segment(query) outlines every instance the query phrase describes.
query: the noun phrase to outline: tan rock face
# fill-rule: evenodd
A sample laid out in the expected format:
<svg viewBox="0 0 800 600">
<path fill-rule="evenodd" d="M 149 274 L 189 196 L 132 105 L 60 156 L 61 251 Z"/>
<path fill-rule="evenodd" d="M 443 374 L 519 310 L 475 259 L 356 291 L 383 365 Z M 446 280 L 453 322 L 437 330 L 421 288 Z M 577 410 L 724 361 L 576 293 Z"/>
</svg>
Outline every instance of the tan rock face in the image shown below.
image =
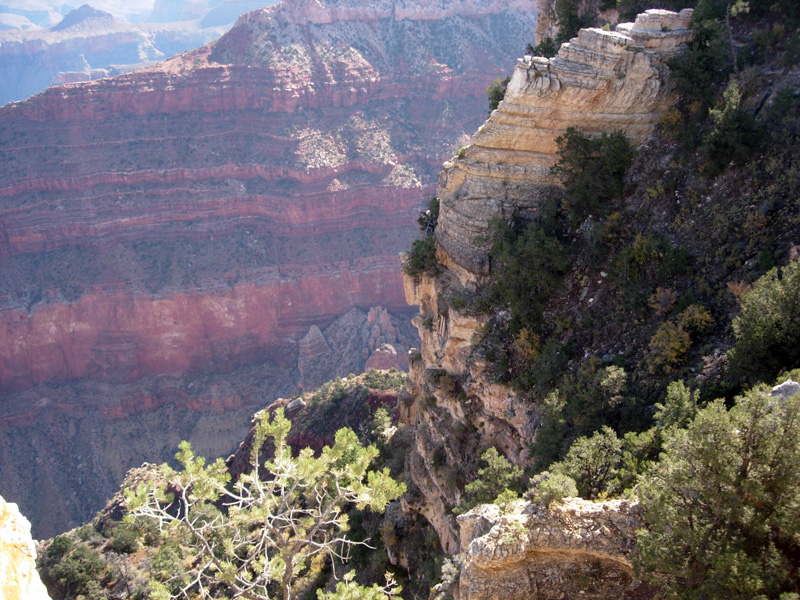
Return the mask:
<svg viewBox="0 0 800 600">
<path fill-rule="evenodd" d="M 8 503 L 0 496 L 0 597 L 4 600 L 49 600 L 49 595 L 40 579 L 35 565 L 36 551 L 34 543 L 31 537 L 30 524 L 26 518 L 20 514 L 16 504 Z"/>
<path fill-rule="evenodd" d="M 619 500 L 595 503 L 578 499 L 569 499 L 550 508 L 519 502 L 511 513 L 501 516 L 498 506 L 481 506 L 459 517 L 464 557 L 455 596 L 457 600 L 489 600 L 502 597 L 506 600 L 552 599 L 559 598 L 620 599 L 636 586 L 629 558 L 635 536 L 635 529 L 641 524 L 638 505 Z"/>
<path fill-rule="evenodd" d="M 436 234 L 446 264 L 466 283 L 489 272 L 486 247 L 475 241 L 487 235 L 489 221 L 494 215 L 508 216 L 515 211 L 536 212 L 543 198 L 557 182 L 550 173 L 550 168 L 557 160 L 556 138 L 573 126 L 589 134 L 622 129 L 634 145 L 642 144 L 652 132 L 660 117 L 676 100 L 667 83 L 665 61 L 679 53 L 691 36 L 689 25 L 692 12 L 688 9 L 679 13 L 653 9 L 641 15 L 634 22 L 617 25 L 616 32 L 585 28 L 568 43 L 563 44 L 557 56 L 551 59 L 526 56 L 517 62 L 505 99 L 475 135 L 461 158 L 447 163 L 440 177 L 438 195 L 441 201 L 440 225 Z"/>
</svg>

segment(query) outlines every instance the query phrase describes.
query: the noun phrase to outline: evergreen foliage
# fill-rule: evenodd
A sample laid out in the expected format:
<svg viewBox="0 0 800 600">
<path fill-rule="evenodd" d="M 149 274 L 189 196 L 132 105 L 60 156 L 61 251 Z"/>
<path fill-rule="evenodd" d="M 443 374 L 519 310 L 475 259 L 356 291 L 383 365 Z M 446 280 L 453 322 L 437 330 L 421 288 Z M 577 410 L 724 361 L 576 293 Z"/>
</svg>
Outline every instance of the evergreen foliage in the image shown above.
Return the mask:
<svg viewBox="0 0 800 600">
<path fill-rule="evenodd" d="M 291 426 L 280 408 L 271 419 L 264 414 L 257 423 L 250 460 L 251 471 L 232 483 L 222 459 L 207 466 L 203 458 L 195 456 L 187 442 L 183 442 L 177 457 L 184 470 L 175 471 L 165 465 L 162 469 L 165 484 L 158 486 L 140 486 L 125 496 L 132 515 L 156 520 L 162 530 L 167 526 L 194 548 L 197 558 L 190 569 L 190 582 L 179 590 L 182 597 L 208 596 L 210 590 L 226 590 L 234 596 L 265 600 L 275 596 L 290 600 L 294 580 L 318 555 L 344 558 L 350 546 L 363 543 L 347 538 L 348 519 L 344 509 L 349 504 L 380 511 L 388 502 L 404 492 L 405 486 L 394 481 L 386 470 L 373 472 L 369 466 L 378 451 L 373 447 L 362 447 L 352 429 L 338 430 L 334 444 L 315 457 L 311 448 L 303 448 L 295 458 L 286 440 Z M 273 458 L 262 463 L 260 452 L 269 439 L 272 443 Z"/>
<path fill-rule="evenodd" d="M 664 452 L 658 465 L 641 483 L 639 493 L 649 527 L 640 531 L 638 539 L 638 568 L 640 573 L 668 589 L 675 598 L 773 599 L 798 588 L 797 554 L 800 550 L 797 536 L 800 526 L 800 394 L 786 400 L 770 396 L 768 388 L 761 386 L 739 398 L 729 411 L 720 399 L 700 411 L 687 429 L 674 429 L 668 432 Z"/>
<path fill-rule="evenodd" d="M 502 79 L 497 77 L 486 90 L 489 106 L 489 115 L 498 108 L 500 102 L 504 99 L 507 87 L 510 81 L 510 75 Z"/>
<path fill-rule="evenodd" d="M 550 470 L 568 477 L 575 481 L 579 495 L 584 498 L 596 498 L 601 495 L 613 495 L 622 490 L 617 477 L 623 455 L 623 443 L 612 429 L 607 426 L 603 426 L 600 431 L 595 432 L 591 437 L 581 437 L 573 443 L 563 460 L 551 466 Z"/>
<path fill-rule="evenodd" d="M 411 249 L 405 254 L 403 262 L 403 271 L 410 276 L 414 276 L 424 273 L 435 275 L 439 269 L 438 262 L 436 258 L 436 244 L 434 234 L 438 221 L 440 205 L 438 198 L 433 197 L 429 203 L 428 209 L 421 212 L 417 220 L 422 238 L 412 241 Z"/>
<path fill-rule="evenodd" d="M 512 493 L 515 498 L 519 497 L 518 493 L 522 491 L 522 469 L 512 464 L 492 446 L 481 454 L 481 459 L 483 466 L 478 470 L 478 478 L 464 487 L 464 499 L 456 512 L 465 512 L 480 504 L 496 502 L 505 503 L 510 499 L 508 492 Z"/>
<path fill-rule="evenodd" d="M 742 298 L 741 314 L 733 320 L 733 331 L 737 341 L 729 356 L 730 365 L 734 376 L 740 376 L 751 382 L 775 376 L 782 369 L 800 366 L 798 351 L 800 347 L 800 260 L 795 260 L 782 269 L 773 268 L 756 282 L 751 291 Z"/>
<path fill-rule="evenodd" d="M 564 134 L 555 139 L 559 150 L 559 159 L 551 172 L 562 181 L 565 189 L 565 207 L 573 224 L 581 221 L 591 214 L 595 216 L 602 216 L 614 211 L 615 201 L 621 198 L 624 188 L 624 176 L 635 155 L 635 151 L 622 131 L 617 130 L 610 133 L 603 132 L 599 137 L 591 137 L 570 126 Z"/>
</svg>

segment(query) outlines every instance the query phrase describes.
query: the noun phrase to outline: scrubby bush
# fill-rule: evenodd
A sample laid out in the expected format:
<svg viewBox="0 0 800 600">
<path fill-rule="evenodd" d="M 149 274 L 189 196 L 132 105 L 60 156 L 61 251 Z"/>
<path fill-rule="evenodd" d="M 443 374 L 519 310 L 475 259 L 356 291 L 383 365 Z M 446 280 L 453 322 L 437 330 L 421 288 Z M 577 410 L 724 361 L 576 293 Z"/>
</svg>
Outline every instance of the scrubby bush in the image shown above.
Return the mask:
<svg viewBox="0 0 800 600">
<path fill-rule="evenodd" d="M 563 460 L 551 466 L 550 470 L 555 473 L 559 473 L 572 479 L 575 483 L 580 496 L 586 498 L 597 498 L 600 494 L 613 495 L 621 491 L 619 482 L 617 477 L 622 458 L 623 443 L 612 429 L 604 425 L 601 430 L 596 432 L 590 437 L 581 437 L 574 442 Z"/>
<path fill-rule="evenodd" d="M 552 473 L 547 471 L 538 474 L 531 479 L 531 486 L 525 497 L 537 504 L 549 507 L 551 505 L 565 498 L 576 497 L 578 493 L 575 481 L 570 477 L 561 473 Z"/>
<path fill-rule="evenodd" d="M 648 528 L 639 532 L 637 566 L 640 574 L 650 578 L 676 598 L 776 599 L 786 592 L 796 591 L 799 585 L 796 558 L 800 552 L 797 534 L 800 526 L 800 396 L 781 400 L 771 396 L 768 387 L 759 387 L 739 398 L 729 411 L 720 399 L 700 411 L 687 429 L 674 429 L 668 433 L 660 463 L 640 484 L 639 492 Z"/>
<path fill-rule="evenodd" d="M 562 285 L 562 276 L 569 266 L 569 254 L 558 238 L 548 233 L 540 223 L 535 222 L 525 225 L 520 222 L 508 222 L 496 219 L 493 223 L 494 246 L 490 254 L 494 281 L 489 292 L 493 306 L 504 305 L 510 309 L 512 317 L 507 329 L 515 337 L 522 329 L 527 328 L 530 335 L 536 333 L 540 328 L 544 304 Z"/>
<path fill-rule="evenodd" d="M 503 79 L 497 77 L 486 90 L 489 106 L 489 113 L 491 113 L 498 108 L 500 102 L 504 99 L 507 87 L 510 81 L 510 76 Z"/>
<path fill-rule="evenodd" d="M 757 280 L 752 289 L 742 298 L 741 315 L 733 320 L 733 331 L 737 341 L 729 356 L 729 364 L 734 376 L 751 382 L 774 377 L 782 369 L 789 369 L 800 366 L 800 293 L 800 260 L 795 260 L 780 270 L 774 268 Z"/>
<path fill-rule="evenodd" d="M 405 254 L 403 262 L 403 271 L 410 276 L 414 276 L 424 273 L 433 274 L 437 273 L 439 268 L 436 256 L 436 246 L 434 234 L 438 221 L 440 205 L 438 198 L 433 197 L 430 202 L 427 210 L 421 212 L 417 220 L 422 238 L 412 241 L 411 249 Z"/>
<path fill-rule="evenodd" d="M 559 150 L 559 160 L 551 169 L 552 173 L 562 181 L 565 190 L 564 201 L 565 207 L 573 224 L 581 222 L 590 214 L 599 217 L 610 214 L 615 207 L 624 190 L 624 176 L 636 153 L 634 149 L 622 131 L 604 132 L 599 137 L 591 137 L 570 126 L 564 134 L 555 139 Z"/>
<path fill-rule="evenodd" d="M 522 490 L 522 469 L 512 464 L 492 446 L 481 454 L 481 459 L 483 466 L 478 470 L 478 478 L 464 487 L 464 499 L 456 512 L 465 512 L 480 504 L 493 503 L 499 496 L 501 502 L 507 502 L 509 498 L 507 494 L 503 495 L 507 490 L 516 494 Z"/>
</svg>

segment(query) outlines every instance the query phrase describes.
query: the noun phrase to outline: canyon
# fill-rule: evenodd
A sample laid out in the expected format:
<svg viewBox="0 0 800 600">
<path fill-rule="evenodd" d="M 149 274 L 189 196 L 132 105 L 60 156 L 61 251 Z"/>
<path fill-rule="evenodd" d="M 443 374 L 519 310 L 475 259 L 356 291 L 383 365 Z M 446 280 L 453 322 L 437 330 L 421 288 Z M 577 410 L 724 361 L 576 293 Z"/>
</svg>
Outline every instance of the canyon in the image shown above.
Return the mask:
<svg viewBox="0 0 800 600">
<path fill-rule="evenodd" d="M 291 0 L 243 15 L 231 31 L 216 42 L 141 71 L 107 79 L 63 85 L 0 109 L 0 322 L 0 478 L 3 496 L 19 503 L 40 538 L 86 521 L 111 496 L 129 467 L 170 457 L 180 439 L 190 439 L 200 453 L 218 456 L 230 452 L 245 433 L 252 409 L 368 366 L 402 366 L 415 337 L 405 302 L 398 255 L 416 234 L 415 216 L 432 193 L 440 164 L 467 141 L 486 115 L 486 87 L 522 52 L 536 26 L 534 1 L 487 0 L 422 2 Z"/>
</svg>

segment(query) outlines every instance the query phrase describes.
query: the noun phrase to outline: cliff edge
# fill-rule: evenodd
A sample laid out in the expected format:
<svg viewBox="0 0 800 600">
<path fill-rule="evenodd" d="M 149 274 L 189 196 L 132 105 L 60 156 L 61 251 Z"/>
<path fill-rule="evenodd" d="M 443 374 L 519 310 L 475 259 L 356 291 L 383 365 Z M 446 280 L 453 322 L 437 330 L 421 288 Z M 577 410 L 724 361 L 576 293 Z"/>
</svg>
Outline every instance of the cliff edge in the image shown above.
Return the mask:
<svg viewBox="0 0 800 600">
<path fill-rule="evenodd" d="M 507 218 L 520 213 L 535 216 L 543 198 L 559 183 L 549 172 L 557 157 L 557 137 L 573 126 L 589 134 L 621 129 L 636 146 L 645 142 L 663 113 L 677 100 L 669 85 L 667 60 L 681 52 L 691 35 L 689 23 L 693 11 L 671 12 L 651 9 L 637 18 L 635 23 L 620 24 L 615 31 L 584 29 L 551 59 L 527 56 L 518 61 L 503 101 L 464 149 L 443 168 L 437 192 L 442 205 L 436 232 L 438 273 L 405 276 L 406 301 L 420 306 L 420 313 L 414 320 L 422 340 L 420 352 L 412 352 L 407 395 L 401 416 L 415 426 L 415 442 L 406 464 L 412 485 L 405 498 L 406 508 L 423 515 L 434 526 L 446 553 L 465 551 L 451 510 L 461 502 L 463 483 L 475 479 L 480 451 L 494 445 L 513 463 L 524 465 L 541 419 L 542 407 L 521 398 L 513 389 L 500 383 L 489 371 L 490 362 L 476 350 L 474 340 L 487 318 L 464 309 L 454 298 L 466 291 L 471 292 L 489 276 L 487 239 L 490 219 L 497 215 Z"/>
</svg>

